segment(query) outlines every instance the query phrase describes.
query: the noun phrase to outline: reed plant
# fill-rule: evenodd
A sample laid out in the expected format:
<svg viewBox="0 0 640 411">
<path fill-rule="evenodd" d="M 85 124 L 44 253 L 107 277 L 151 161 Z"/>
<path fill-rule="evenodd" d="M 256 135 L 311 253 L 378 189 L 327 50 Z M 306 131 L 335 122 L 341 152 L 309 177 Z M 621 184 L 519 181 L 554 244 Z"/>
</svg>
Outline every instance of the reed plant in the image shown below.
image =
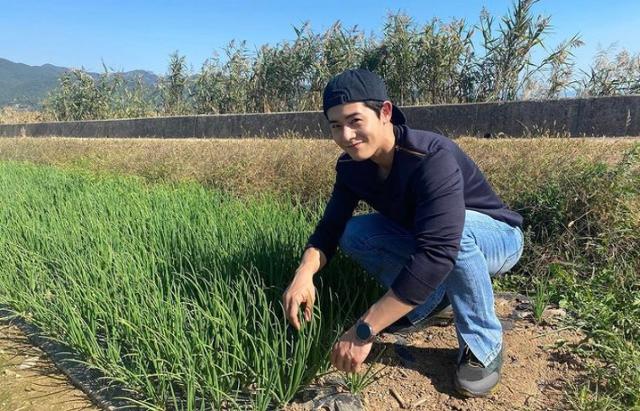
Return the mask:
<svg viewBox="0 0 640 411">
<path fill-rule="evenodd" d="M 169 66 L 167 75 L 163 78 L 159 85 L 162 103 L 162 113 L 165 115 L 177 115 L 186 114 L 192 111 L 189 106 L 188 95 L 189 97 L 189 74 L 187 70 L 185 56 L 180 56 L 177 51 L 170 55 Z"/>
<path fill-rule="evenodd" d="M 578 94 L 584 96 L 598 96 L 615 95 L 636 94 L 640 94 L 640 53 L 633 54 L 626 50 L 621 50 L 616 53 L 615 47 L 607 49 L 600 50 L 595 57 L 594 62 L 589 69 L 583 76 L 576 87 Z"/>
<path fill-rule="evenodd" d="M 47 119 L 59 121 L 93 120 L 97 119 L 143 117 L 148 117 L 158 115 L 158 91 L 145 84 L 140 75 L 132 81 L 127 81 L 121 73 L 115 73 L 104 65 L 104 72 L 97 77 L 79 69 L 74 69 L 62 74 L 57 88 L 50 92 L 45 100 L 42 115 Z"/>
</svg>

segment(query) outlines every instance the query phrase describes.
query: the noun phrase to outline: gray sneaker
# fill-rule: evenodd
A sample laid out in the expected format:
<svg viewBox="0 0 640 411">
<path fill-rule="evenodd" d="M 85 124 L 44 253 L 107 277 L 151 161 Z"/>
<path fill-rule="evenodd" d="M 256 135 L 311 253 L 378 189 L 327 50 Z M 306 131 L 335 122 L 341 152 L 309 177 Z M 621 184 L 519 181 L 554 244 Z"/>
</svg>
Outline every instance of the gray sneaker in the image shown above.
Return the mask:
<svg viewBox="0 0 640 411">
<path fill-rule="evenodd" d="M 455 381 L 455 388 L 461 394 L 468 397 L 483 397 L 489 395 L 500 381 L 502 361 L 502 349 L 494 360 L 486 367 L 479 361 L 471 351 L 467 345 L 465 347 L 462 358 L 456 369 Z"/>
</svg>

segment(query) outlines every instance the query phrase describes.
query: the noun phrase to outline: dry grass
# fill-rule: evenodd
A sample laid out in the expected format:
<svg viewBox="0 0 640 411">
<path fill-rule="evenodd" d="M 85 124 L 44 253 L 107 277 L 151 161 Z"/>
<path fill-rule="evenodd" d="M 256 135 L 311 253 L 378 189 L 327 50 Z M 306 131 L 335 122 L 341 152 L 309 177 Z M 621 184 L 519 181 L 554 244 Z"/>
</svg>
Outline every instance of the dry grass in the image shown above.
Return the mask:
<svg viewBox="0 0 640 411">
<path fill-rule="evenodd" d="M 341 151 L 331 140 L 288 139 L 284 140 L 262 139 L 87 139 L 54 137 L 50 138 L 14 138 L 0 139 L 0 159 L 23 161 L 109 172 L 138 175 L 152 182 L 189 180 L 199 182 L 207 186 L 243 194 L 266 190 L 301 195 L 306 198 L 321 198 L 329 194 L 334 176 L 334 164 Z M 598 162 L 615 163 L 635 142 L 631 139 L 512 139 L 490 140 L 464 138 L 456 141 L 479 165 L 491 181 L 497 191 L 508 198 L 519 190 L 513 184 L 539 185 L 544 183 L 545 179 L 563 172 L 578 162 Z"/>
<path fill-rule="evenodd" d="M 46 117 L 43 112 L 30 110 L 21 110 L 8 106 L 0 108 L 0 124 L 9 124 L 30 123 L 48 121 Z"/>
<path fill-rule="evenodd" d="M 519 187 L 543 186 L 550 179 L 571 171 L 578 165 L 587 163 L 592 164 L 596 163 L 615 164 L 619 162 L 624 154 L 634 146 L 638 144 L 639 140 L 631 138 L 545 138 L 490 140 L 470 138 L 464 138 L 457 141 L 462 148 L 474 159 L 491 182 L 494 189 L 508 202 L 518 195 Z"/>
<path fill-rule="evenodd" d="M 269 190 L 291 193 L 300 193 L 307 197 L 315 197 L 327 194 L 331 184 L 333 164 L 340 152 L 339 148 L 330 140 L 278 140 L 256 139 L 229 140 L 219 139 L 204 140 L 190 139 L 86 139 L 64 138 L 17 138 L 0 140 L 0 159 L 6 160 L 29 161 L 41 164 L 77 167 L 93 170 L 138 175 L 152 182 L 189 180 L 199 182 L 207 186 L 241 194 Z"/>
</svg>

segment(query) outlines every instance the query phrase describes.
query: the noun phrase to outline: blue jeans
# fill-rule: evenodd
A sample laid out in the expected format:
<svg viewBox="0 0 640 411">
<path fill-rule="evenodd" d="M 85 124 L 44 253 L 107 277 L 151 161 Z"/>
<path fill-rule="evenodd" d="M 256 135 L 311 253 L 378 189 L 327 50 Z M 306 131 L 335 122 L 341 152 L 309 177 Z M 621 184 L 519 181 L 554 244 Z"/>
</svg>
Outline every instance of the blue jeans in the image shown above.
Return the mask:
<svg viewBox="0 0 640 411">
<path fill-rule="evenodd" d="M 523 253 L 523 236 L 522 231 L 481 213 L 466 209 L 464 227 L 458 256 L 455 265 L 444 281 L 425 301 L 406 316 L 412 323 L 416 323 L 430 314 L 446 295 L 454 312 L 456 330 L 461 354 L 465 343 L 482 364 L 489 365 L 502 349 L 502 326 L 495 313 L 491 276 L 506 273 L 517 263 Z M 410 231 L 379 213 L 351 217 L 339 242 L 342 251 L 360 263 L 370 275 L 374 276 L 384 287 L 389 288 L 416 248 L 414 237 Z"/>
</svg>

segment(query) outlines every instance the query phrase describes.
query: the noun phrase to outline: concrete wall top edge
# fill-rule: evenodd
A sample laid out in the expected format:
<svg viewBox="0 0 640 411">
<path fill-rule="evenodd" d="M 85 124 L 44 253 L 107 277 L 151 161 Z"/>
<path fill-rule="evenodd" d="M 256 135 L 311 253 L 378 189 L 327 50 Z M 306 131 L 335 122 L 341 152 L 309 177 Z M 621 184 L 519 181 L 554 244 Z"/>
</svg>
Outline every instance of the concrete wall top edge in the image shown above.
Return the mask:
<svg viewBox="0 0 640 411">
<path fill-rule="evenodd" d="M 583 101 L 616 100 L 628 99 L 633 100 L 640 98 L 640 94 L 634 94 L 630 95 L 605 96 L 585 97 L 566 97 L 554 99 L 530 99 L 526 100 L 504 101 L 474 102 L 464 103 L 432 104 L 433 105 L 411 105 L 399 106 L 403 109 L 410 109 L 450 107 L 485 106 L 498 105 L 500 106 L 507 105 L 538 104 L 553 104 L 555 103 L 564 104 L 568 102 L 574 102 L 577 104 Z"/>
<path fill-rule="evenodd" d="M 236 113 L 214 114 L 203 114 L 172 116 L 142 117 L 111 119 L 75 121 L 60 121 L 46 122 L 24 123 L 12 123 L 0 125 L 1 126 L 22 126 L 34 124 L 58 124 L 62 125 L 70 123 L 107 123 L 116 121 L 163 120 L 171 119 L 210 118 L 225 118 L 242 116 L 247 117 L 262 117 L 292 115 L 323 115 L 323 111 L 305 111 L 301 112 L 290 111 L 286 112 L 258 113 Z M 592 102 L 608 100 L 623 100 L 627 99 L 632 100 L 640 99 L 640 94 L 638 95 L 608 96 L 581 98 L 564 98 L 540 100 L 540 99 L 509 101 L 502 101 L 471 103 L 420 105 L 399 106 L 403 109 L 407 109 L 411 110 L 418 109 L 442 108 L 480 106 L 489 106 L 496 105 L 501 106 L 506 105 L 555 104 L 565 104 L 569 102 L 577 104 L 588 101 Z"/>
</svg>

